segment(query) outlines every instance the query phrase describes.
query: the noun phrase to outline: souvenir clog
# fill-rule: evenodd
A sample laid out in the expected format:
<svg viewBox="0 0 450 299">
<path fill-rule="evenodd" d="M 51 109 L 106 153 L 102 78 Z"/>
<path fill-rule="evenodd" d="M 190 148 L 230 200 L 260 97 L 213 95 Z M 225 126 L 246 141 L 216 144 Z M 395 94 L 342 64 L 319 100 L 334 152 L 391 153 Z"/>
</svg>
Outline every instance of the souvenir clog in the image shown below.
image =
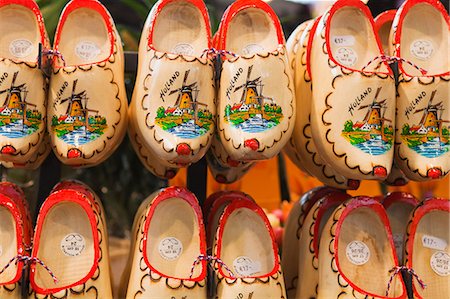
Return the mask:
<svg viewBox="0 0 450 299">
<path fill-rule="evenodd" d="M 229 192 L 230 191 L 225 190 L 221 190 L 209 195 L 203 203 L 202 207 L 202 213 L 204 217 L 205 223 L 206 226 L 208 223 L 207 219 L 208 219 L 211 208 L 215 201 L 223 195 Z"/>
<path fill-rule="evenodd" d="M 297 166 L 301 162 L 302 168 L 306 169 L 308 173 L 312 175 L 328 186 L 344 189 L 357 189 L 359 186 L 359 181 L 346 178 L 340 174 L 325 162 L 317 150 L 311 131 L 311 108 L 312 94 L 311 79 L 307 71 L 306 64 L 306 60 L 308 44 L 310 34 L 314 34 L 315 29 L 320 19 L 306 21 L 297 28 L 305 28 L 299 37 L 291 36 L 287 44 L 290 65 L 294 76 L 294 80 L 296 100 L 296 116 L 294 130 L 290 142 L 296 154 Z"/>
<path fill-rule="evenodd" d="M 403 299 L 407 298 L 406 288 L 401 275 L 392 275 L 391 271 L 399 266 L 392 237 L 388 218 L 383 207 L 377 200 L 366 197 L 356 197 L 340 205 L 333 213 L 324 227 L 320 242 L 319 253 L 319 276 L 318 299 L 345 298 L 390 298 Z"/>
<path fill-rule="evenodd" d="M 449 38 L 450 18 L 442 3 L 434 0 L 408 0 L 399 9 L 393 23 L 391 35 L 392 41 L 391 50 L 399 61 L 399 78 L 397 104 L 396 157 L 397 163 L 407 177 L 413 180 L 420 181 L 443 178 L 450 170 L 450 143 L 449 139 L 450 105 L 449 93 L 450 85 Z"/>
<path fill-rule="evenodd" d="M 165 165 L 165 162 L 161 159 L 159 155 L 150 148 L 144 145 L 144 137 L 140 134 L 143 133 L 135 129 L 137 128 L 136 118 L 134 115 L 134 106 L 135 102 L 132 101 L 129 108 L 129 120 L 128 135 L 132 146 L 142 164 L 146 167 L 146 169 L 156 176 L 165 179 L 169 179 L 174 178 L 178 171 L 178 168 L 170 167 Z"/>
<path fill-rule="evenodd" d="M 254 162 L 239 161 L 232 159 L 225 149 L 217 135 L 213 140 L 210 149 L 206 155 L 206 159 L 210 170 L 214 178 L 218 183 L 225 184 L 230 184 L 235 182 L 241 178 L 254 166 Z"/>
<path fill-rule="evenodd" d="M 381 13 L 374 19 L 375 27 L 375 31 L 378 33 L 382 47 L 383 50 L 386 55 L 391 55 L 390 48 L 390 34 L 393 22 L 394 19 L 397 12 L 397 10 L 388 10 Z"/>
<path fill-rule="evenodd" d="M 55 154 L 62 163 L 73 166 L 93 166 L 99 164 L 110 156 L 119 145 L 123 138 L 127 127 L 127 101 L 124 82 L 124 57 L 121 40 L 110 15 L 104 6 L 96 0 L 72 0 L 65 7 L 60 18 L 55 37 L 51 79 L 49 91 L 48 114 L 48 129 Z"/>
<path fill-rule="evenodd" d="M 32 227 L 28 207 L 22 190 L 12 183 L 2 182 L 0 185 L 0 220 L 2 229 L 0 235 L 0 247 L 2 251 L 0 258 L 0 265 L 1 269 L 0 278 L 0 298 L 22 299 L 22 295 L 23 271 L 25 264 L 25 258 L 29 256 L 29 248 L 31 241 Z"/>
<path fill-rule="evenodd" d="M 395 161 L 395 159 L 392 165 L 391 171 L 387 177 L 384 181 L 385 184 L 391 186 L 402 186 L 406 185 L 409 181 L 409 179 L 408 179 L 397 165 Z"/>
<path fill-rule="evenodd" d="M 419 279 L 427 285 L 424 289 L 417 279 L 413 278 L 413 286 L 414 298 L 421 299 L 445 299 L 450 297 L 450 270 L 449 266 L 450 256 L 450 234 L 449 230 L 450 214 L 450 200 L 434 198 L 433 199 L 425 200 L 416 207 L 411 216 L 406 235 L 405 248 L 405 265 L 408 269 L 412 269 Z"/>
<path fill-rule="evenodd" d="M 403 264 L 403 258 L 404 242 L 407 225 L 410 218 L 410 214 L 419 202 L 414 196 L 408 193 L 400 192 L 392 192 L 385 196 L 382 202 L 388 216 L 392 232 L 392 235 L 398 259 L 400 264 Z"/>
<path fill-rule="evenodd" d="M 321 18 L 313 35 L 311 33 L 308 47 L 307 68 L 312 81 L 311 132 L 318 150 L 323 158 L 340 174 L 353 179 L 370 179 L 385 180 L 392 166 L 395 119 L 395 85 L 393 75 L 386 61 L 379 60 L 383 53 L 369 9 L 359 0 L 338 0 Z"/>
<path fill-rule="evenodd" d="M 151 198 L 144 202 L 145 208 L 144 212 L 139 213 L 140 218 L 136 224 L 137 232 L 132 238 L 136 238 L 133 248 L 130 272 L 126 298 L 168 298 L 172 297 L 181 298 L 206 298 L 206 275 L 207 271 L 206 256 L 206 242 L 201 210 L 194 195 L 184 188 L 170 187 L 153 194 Z"/>
<path fill-rule="evenodd" d="M 283 232 L 282 247 L 283 258 L 281 262 L 285 280 L 286 291 L 288 298 L 294 298 L 298 282 L 299 241 L 305 219 L 306 216 L 313 205 L 320 199 L 329 193 L 337 191 L 336 189 L 325 187 L 317 187 L 305 193 L 293 206 L 286 221 Z"/>
<path fill-rule="evenodd" d="M 6 167 L 12 167 L 27 164 L 40 149 L 43 141 L 46 129 L 46 107 L 47 81 L 39 67 L 38 59 L 39 53 L 39 43 L 44 50 L 49 48 L 49 42 L 39 7 L 33 0 L 28 1 L 18 0 L 0 0 L 0 105 L 0 153 L 0 163 Z"/>
<path fill-rule="evenodd" d="M 142 145 L 152 150 L 165 162 L 165 166 L 174 167 L 186 166 L 199 160 L 206 152 L 213 137 L 216 110 L 215 97 L 214 67 L 213 60 L 206 54 L 211 46 L 210 24 L 207 9 L 202 0 L 160 0 L 153 7 L 144 26 L 139 49 L 139 60 L 137 77 L 132 100 L 137 131 L 143 136 Z"/>
<path fill-rule="evenodd" d="M 319 276 L 319 262 L 318 257 L 319 253 L 320 239 L 324 225 L 332 214 L 335 209 L 346 200 L 350 198 L 348 194 L 341 192 L 336 192 L 327 194 L 314 204 L 306 215 L 302 231 L 300 235 L 298 249 L 298 271 L 297 275 L 299 276 L 295 297 L 292 298 L 317 298 Z"/>
<path fill-rule="evenodd" d="M 218 132 L 223 145 L 233 160 L 242 161 L 248 161 L 268 159 L 278 154 L 290 138 L 295 118 L 295 104 L 292 77 L 290 73 L 283 34 L 279 20 L 270 6 L 261 0 L 245 0 L 234 2 L 225 12 L 222 18 L 217 39 L 217 47 L 222 59 L 220 83 L 218 96 L 219 100 L 218 111 Z"/>
<path fill-rule="evenodd" d="M 64 182 L 55 187 L 53 191 L 47 198 L 40 209 L 35 230 L 34 241 L 31 257 L 43 263 L 32 263 L 30 267 L 30 284 L 29 297 L 34 299 L 49 298 L 112 298 L 108 245 L 108 240 L 103 208 L 96 195 L 83 185 L 72 182 Z"/>
<path fill-rule="evenodd" d="M 214 270 L 210 279 L 214 279 L 213 284 L 214 298 L 286 298 L 283 276 L 274 234 L 270 224 L 263 210 L 254 203 L 248 200 L 235 200 L 225 208 L 220 220 L 213 247 L 213 256 L 218 261 L 213 263 Z"/>
</svg>

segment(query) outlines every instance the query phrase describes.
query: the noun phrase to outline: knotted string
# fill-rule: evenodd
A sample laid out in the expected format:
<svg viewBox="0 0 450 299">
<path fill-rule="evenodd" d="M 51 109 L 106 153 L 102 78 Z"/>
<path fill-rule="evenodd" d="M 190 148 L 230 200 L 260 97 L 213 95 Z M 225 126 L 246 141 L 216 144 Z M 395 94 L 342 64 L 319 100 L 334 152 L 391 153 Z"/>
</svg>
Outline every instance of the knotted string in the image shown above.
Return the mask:
<svg viewBox="0 0 450 299">
<path fill-rule="evenodd" d="M 235 277 L 233 273 L 228 267 L 221 259 L 211 255 L 199 255 L 192 265 L 189 278 L 193 278 L 191 277 L 193 276 L 195 267 L 202 261 L 206 261 L 209 262 L 214 261 L 212 262 L 217 263 L 222 267 L 229 273 L 230 277 L 234 279 Z"/>
<path fill-rule="evenodd" d="M 388 272 L 392 274 L 391 275 L 388 283 L 386 292 L 385 296 L 388 297 L 390 288 L 394 278 L 397 275 L 401 272 L 404 271 L 412 275 L 417 281 L 422 289 L 423 289 L 427 286 L 426 285 L 422 279 L 416 274 L 414 270 L 405 266 L 397 266 L 395 267 L 394 267 Z"/>
<path fill-rule="evenodd" d="M 204 50 L 200 57 L 202 57 L 206 56 L 210 58 L 215 58 L 219 56 L 221 57 L 225 57 L 230 56 L 234 58 L 237 57 L 241 56 L 240 55 L 230 51 L 224 50 L 218 50 L 213 47 L 212 48 L 208 48 Z M 279 44 L 276 49 L 276 51 L 280 51 L 284 46 L 285 45 Z"/>
<path fill-rule="evenodd" d="M 374 62 L 378 60 L 381 60 L 381 62 L 386 62 L 389 64 L 400 61 L 406 63 L 410 65 L 416 69 L 421 72 L 422 75 L 426 75 L 427 73 L 427 71 L 422 68 L 418 66 L 412 62 L 403 58 L 392 56 L 384 55 L 381 55 L 377 56 L 368 62 L 362 69 L 363 73 L 365 69 Z M 379 68 L 379 66 L 375 67 L 378 68 Z"/>
<path fill-rule="evenodd" d="M 43 261 L 36 257 L 25 256 L 21 255 L 14 256 L 16 257 L 11 258 L 9 262 L 4 266 L 2 270 L 0 270 L 0 275 L 11 265 L 14 263 L 16 264 L 19 262 L 24 262 L 24 264 L 34 263 L 38 263 L 39 264 L 49 273 L 53 280 L 55 284 L 59 281 L 58 280 L 54 274 L 50 269 Z"/>
<path fill-rule="evenodd" d="M 42 55 L 48 56 L 55 57 L 55 56 L 62 61 L 64 66 L 66 66 L 66 62 L 62 54 L 57 50 L 54 50 L 50 49 L 48 50 L 44 50 L 42 53 Z"/>
</svg>

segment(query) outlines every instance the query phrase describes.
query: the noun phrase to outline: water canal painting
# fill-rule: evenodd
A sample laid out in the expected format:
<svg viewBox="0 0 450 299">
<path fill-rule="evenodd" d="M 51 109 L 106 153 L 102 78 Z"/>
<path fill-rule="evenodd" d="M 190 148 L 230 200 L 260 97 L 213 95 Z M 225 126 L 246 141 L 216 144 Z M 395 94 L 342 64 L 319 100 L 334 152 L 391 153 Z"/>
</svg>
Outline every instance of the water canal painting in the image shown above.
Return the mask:
<svg viewBox="0 0 450 299">
<path fill-rule="evenodd" d="M 29 93 L 26 83 L 17 83 L 19 72 L 14 72 L 11 84 L 7 89 L 0 90 L 0 101 L 4 97 L 3 103 L 0 109 L 0 135 L 12 138 L 19 138 L 27 136 L 35 132 L 39 127 L 42 121 L 42 114 L 36 109 L 36 105 L 30 102 L 27 97 Z"/>
<path fill-rule="evenodd" d="M 208 132 L 213 124 L 213 115 L 207 108 L 207 104 L 198 101 L 198 97 L 199 91 L 197 81 L 187 85 L 190 70 L 187 70 L 184 75 L 183 81 L 181 87 L 170 91 L 169 95 L 177 94 L 177 98 L 174 106 L 166 108 L 162 106 L 157 109 L 157 114 L 154 122 L 164 130 L 180 138 L 191 139 L 202 136 Z"/>
<path fill-rule="evenodd" d="M 231 123 L 234 127 L 238 128 L 247 133 L 256 133 L 265 131 L 278 125 L 283 117 L 282 108 L 271 98 L 263 95 L 263 89 L 264 85 L 262 82 L 261 76 L 251 79 L 251 75 L 253 64 L 247 68 L 247 74 L 245 83 L 235 88 L 233 92 L 242 91 L 240 102 L 225 106 L 224 117 L 225 121 Z"/>
<path fill-rule="evenodd" d="M 371 104 L 361 106 L 358 110 L 367 110 L 364 119 L 355 123 L 351 120 L 347 120 L 342 131 L 342 136 L 355 146 L 364 152 L 375 156 L 383 154 L 392 148 L 394 132 L 393 126 L 388 124 L 392 122 L 392 120 L 385 118 L 386 106 L 386 99 L 382 100 L 377 100 L 381 90 L 380 86 L 376 92 L 373 100 Z"/>
<path fill-rule="evenodd" d="M 106 118 L 100 115 L 98 110 L 88 109 L 88 102 L 89 98 L 86 91 L 76 92 L 78 79 L 73 81 L 72 86 L 72 91 L 70 96 L 60 100 L 59 104 L 68 103 L 66 113 L 58 116 L 54 115 L 52 118 L 52 128 L 58 138 L 71 145 L 78 146 L 85 144 L 94 140 L 101 136 L 107 128 L 107 123 Z"/>
</svg>

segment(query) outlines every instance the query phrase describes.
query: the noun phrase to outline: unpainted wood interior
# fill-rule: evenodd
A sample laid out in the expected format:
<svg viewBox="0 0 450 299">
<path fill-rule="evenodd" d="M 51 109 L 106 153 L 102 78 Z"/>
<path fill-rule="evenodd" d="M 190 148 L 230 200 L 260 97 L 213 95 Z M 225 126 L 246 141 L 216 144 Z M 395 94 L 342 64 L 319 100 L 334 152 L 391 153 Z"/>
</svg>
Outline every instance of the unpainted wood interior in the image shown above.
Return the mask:
<svg viewBox="0 0 450 299">
<path fill-rule="evenodd" d="M 366 207 L 362 207 L 351 211 L 343 221 L 340 232 L 337 236 L 338 240 L 338 250 L 337 254 L 341 272 L 355 285 L 366 292 L 384 297 L 391 274 L 389 271 L 396 265 L 394 261 L 393 250 L 389 241 L 385 225 L 381 220 L 379 215 L 371 209 Z M 361 265 L 354 265 L 348 258 L 346 254 L 347 245 L 353 241 L 363 242 L 368 248 L 370 252 L 370 256 L 367 262 Z M 389 298 L 401 296 L 402 290 L 400 276 L 396 276 L 393 281 L 389 294 Z"/>
<path fill-rule="evenodd" d="M 448 26 L 442 14 L 434 7 L 427 3 L 420 3 L 413 6 L 408 12 L 403 21 L 400 43 L 400 53 L 401 57 L 426 70 L 428 75 L 432 75 L 441 74 L 449 71 L 449 31 Z M 432 44 L 432 53 L 427 59 L 419 58 L 411 52 L 411 45 L 417 41 L 425 41 Z M 415 68 L 406 63 L 402 63 L 402 68 L 407 75 L 420 76 L 421 72 Z"/>
<path fill-rule="evenodd" d="M 11 259 L 17 255 L 17 247 L 16 224 L 14 218 L 9 209 L 5 208 L 7 207 L 0 206 L 0 269 L 3 269 Z M 6 283 L 12 280 L 16 276 L 17 272 L 17 264 L 13 263 L 0 275 L 0 283 Z"/>
<path fill-rule="evenodd" d="M 156 208 L 150 222 L 147 237 L 147 257 L 150 264 L 157 271 L 167 276 L 178 278 L 189 278 L 193 264 L 201 254 L 200 247 L 199 225 L 197 216 L 192 207 L 183 199 L 174 197 L 160 202 Z M 159 245 L 164 238 L 175 238 L 181 242 L 182 246 L 182 250 L 180 254 L 177 258 L 170 260 L 163 257 L 159 251 Z M 201 264 L 196 266 L 192 277 L 195 278 L 199 276 L 202 270 Z"/>
<path fill-rule="evenodd" d="M 156 50 L 163 52 L 193 56 L 201 56 L 204 50 L 208 48 L 208 34 L 205 22 L 201 12 L 198 7 L 189 2 L 175 1 L 164 6 L 156 19 L 153 30 L 153 38 L 152 43 Z"/>
<path fill-rule="evenodd" d="M 41 41 L 40 33 L 38 23 L 34 14 L 31 10 L 23 6 L 14 4 L 12 5 L 7 5 L 0 8 L 0 58 L 4 58 L 32 62 L 36 62 L 38 55 L 38 46 Z M 24 40 L 30 43 L 32 45 L 23 52 L 24 57 L 17 57 L 11 53 L 10 48 L 13 44 L 13 41 Z"/>
<path fill-rule="evenodd" d="M 47 270 L 39 264 L 36 264 L 35 281 L 37 285 L 43 289 L 60 288 L 70 285 L 79 281 L 88 275 L 94 264 L 95 253 L 94 248 L 93 229 L 96 233 L 96 227 L 92 228 L 87 213 L 78 203 L 66 201 L 58 203 L 52 207 L 45 216 L 40 236 L 37 257 L 45 263 L 58 279 L 58 283 L 54 283 L 53 279 Z M 84 249 L 80 251 L 78 255 L 72 255 L 65 253 L 61 246 L 61 241 L 71 234 L 78 234 L 82 236 L 84 240 Z"/>
<path fill-rule="evenodd" d="M 412 257 L 412 268 L 427 285 L 425 289 L 421 288 L 416 281 L 414 281 L 415 287 L 421 298 L 446 299 L 450 298 L 450 275 L 444 276 L 438 274 L 431 268 L 431 258 L 437 251 L 441 251 L 450 255 L 450 213 L 445 211 L 431 211 L 422 217 L 415 232 Z M 438 249 L 434 249 L 423 246 L 423 242 L 422 240 L 424 236 L 430 236 L 442 240 L 447 244 L 446 248 Z"/>
</svg>

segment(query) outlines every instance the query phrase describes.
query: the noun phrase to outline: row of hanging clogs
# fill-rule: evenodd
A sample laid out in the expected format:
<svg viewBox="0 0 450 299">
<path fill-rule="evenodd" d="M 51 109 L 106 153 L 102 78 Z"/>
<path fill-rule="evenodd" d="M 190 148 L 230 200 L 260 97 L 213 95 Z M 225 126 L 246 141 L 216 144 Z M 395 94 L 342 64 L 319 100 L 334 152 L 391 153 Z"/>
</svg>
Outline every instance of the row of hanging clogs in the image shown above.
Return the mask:
<svg viewBox="0 0 450 299">
<path fill-rule="evenodd" d="M 280 151 L 290 136 L 293 126 L 295 105 L 292 84 L 280 22 L 271 8 L 261 0 L 244 0 L 233 3 L 224 14 L 219 31 L 212 41 L 209 17 L 205 4 L 200 0 L 159 0 L 150 12 L 144 27 L 139 48 L 139 59 L 136 83 L 129 109 L 124 86 L 124 59 L 121 41 L 112 19 L 103 5 L 95 0 L 72 0 L 64 7 L 56 32 L 53 48 L 50 47 L 42 16 L 35 1 L 0 0 L 0 75 L 0 95 L 2 102 L 0 114 L 0 159 L 5 166 L 36 168 L 45 158 L 51 147 L 62 162 L 72 166 L 94 166 L 107 159 L 118 146 L 128 129 L 133 146 L 144 166 L 160 177 L 172 177 L 178 169 L 195 162 L 204 156 L 212 142 L 215 159 L 226 166 L 247 165 L 253 161 L 273 157 Z M 215 61 L 221 61 L 220 81 L 216 82 Z M 39 67 L 51 74 L 49 86 Z M 46 136 L 47 129 L 50 136 L 50 143 Z"/>
<path fill-rule="evenodd" d="M 299 167 L 328 185 L 344 189 L 354 189 L 358 184 L 357 180 L 372 179 L 394 181 L 401 176 L 398 169 L 389 177 L 395 151 L 395 162 L 407 178 L 418 181 L 443 178 L 450 171 L 450 147 L 447 122 L 450 117 L 449 102 L 449 16 L 440 2 L 432 0 L 407 0 L 396 13 L 394 19 L 389 22 L 392 11 L 379 18 L 379 27 L 375 26 L 369 10 L 360 0 L 338 0 L 321 17 L 301 24 L 290 37 L 287 43 L 290 64 L 294 77 L 297 106 L 295 128 L 285 151 Z M 398 66 L 398 77 L 393 73 L 390 66 L 394 61 Z M 379 33 L 384 41 L 384 48 L 389 48 L 386 55 L 380 42 Z M 396 90 L 394 78 L 398 78 L 398 85 Z"/>
<path fill-rule="evenodd" d="M 403 193 L 391 193 L 384 198 L 351 197 L 343 192 L 329 187 L 320 187 L 307 192 L 293 208 L 289 216 L 283 240 L 283 255 L 282 264 L 284 271 L 288 298 L 378 298 L 449 298 L 450 272 L 448 266 L 450 258 L 450 233 L 448 224 L 450 220 L 450 200 L 434 198 L 425 200 L 420 203 L 413 196 Z M 414 297 L 408 297 L 407 291 L 411 293 Z"/>
<path fill-rule="evenodd" d="M 202 211 L 194 195 L 184 188 L 171 187 L 155 192 L 142 203 L 137 212 L 131 233 L 132 243 L 126 268 L 122 276 L 119 298 L 285 298 L 284 281 L 274 234 L 265 213 L 248 195 L 238 192 L 222 192 L 211 196 L 207 202 L 212 205 L 204 209 L 209 221 L 203 221 Z M 33 237 L 33 230 L 24 194 L 16 185 L 6 182 L 0 182 L 0 222 L 2 226 L 0 237 L 0 298 L 22 299 L 22 287 L 29 285 L 26 298 L 113 298 L 111 284 L 107 234 L 104 210 L 99 199 L 89 187 L 77 181 L 63 181 L 54 188 L 40 209 Z M 29 268 L 29 283 L 26 274 Z"/>
</svg>

